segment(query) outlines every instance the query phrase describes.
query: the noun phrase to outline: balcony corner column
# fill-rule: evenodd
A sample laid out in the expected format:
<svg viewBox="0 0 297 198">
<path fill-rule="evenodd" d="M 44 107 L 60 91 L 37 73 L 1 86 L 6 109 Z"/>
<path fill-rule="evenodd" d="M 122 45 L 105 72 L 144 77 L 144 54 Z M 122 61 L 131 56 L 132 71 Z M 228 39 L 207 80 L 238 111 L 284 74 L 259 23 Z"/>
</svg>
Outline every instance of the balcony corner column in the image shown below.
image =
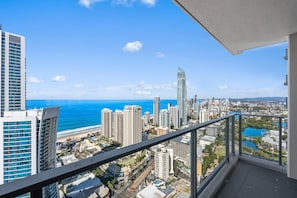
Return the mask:
<svg viewBox="0 0 297 198">
<path fill-rule="evenodd" d="M 297 179 L 297 143 L 296 145 L 297 139 L 297 88 L 296 83 L 297 85 L 297 31 L 296 33 L 289 35 L 288 50 L 288 82 L 289 80 L 288 87 L 288 141 L 288 177 L 295 179 Z"/>
</svg>

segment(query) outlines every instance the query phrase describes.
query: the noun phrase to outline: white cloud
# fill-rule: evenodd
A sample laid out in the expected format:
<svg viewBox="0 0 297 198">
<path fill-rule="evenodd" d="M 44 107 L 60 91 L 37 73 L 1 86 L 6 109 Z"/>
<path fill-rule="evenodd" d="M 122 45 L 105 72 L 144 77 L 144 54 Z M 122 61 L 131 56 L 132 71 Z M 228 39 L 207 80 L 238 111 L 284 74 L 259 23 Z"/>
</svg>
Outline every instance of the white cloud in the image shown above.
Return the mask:
<svg viewBox="0 0 297 198">
<path fill-rule="evenodd" d="M 156 57 L 159 58 L 164 58 L 165 56 L 165 54 L 161 52 L 157 52 Z"/>
<path fill-rule="evenodd" d="M 76 88 L 82 88 L 86 86 L 82 83 L 78 83 L 80 84 L 76 84 L 75 87 Z"/>
<path fill-rule="evenodd" d="M 142 43 L 139 41 L 135 41 L 133 42 L 129 42 L 121 49 L 124 51 L 131 52 L 135 52 L 139 51 L 142 47 Z"/>
<path fill-rule="evenodd" d="M 52 80 L 56 82 L 62 82 L 66 80 L 66 77 L 62 75 L 58 75 L 52 78 Z"/>
<path fill-rule="evenodd" d="M 228 88 L 228 86 L 226 85 L 221 85 L 218 87 L 220 90 L 224 90 Z"/>
<path fill-rule="evenodd" d="M 39 79 L 39 78 L 31 76 L 31 77 L 28 78 L 28 82 L 37 84 L 43 81 Z"/>
<path fill-rule="evenodd" d="M 141 4 L 142 3 L 148 6 L 155 6 L 156 2 L 158 1 L 154 0 L 141 0 Z"/>
<path fill-rule="evenodd" d="M 156 5 L 157 1 L 158 0 L 111 0 L 111 4 L 116 5 L 129 6 L 133 6 L 135 2 L 140 2 L 140 3 L 149 7 L 152 7 Z M 92 5 L 93 4 L 100 2 L 107 1 L 105 0 L 79 0 L 79 4 L 82 6 L 87 7 L 85 8 L 90 8 Z"/>
<path fill-rule="evenodd" d="M 151 92 L 149 91 L 139 90 L 135 92 L 136 94 L 141 95 L 151 95 Z"/>
<path fill-rule="evenodd" d="M 136 0 L 112 0 L 112 4 L 120 5 L 127 6 L 132 6 Z"/>
<path fill-rule="evenodd" d="M 101 2 L 105 0 L 79 0 L 79 4 L 85 7 L 90 8 L 92 4 L 96 3 L 97 2 Z"/>
</svg>

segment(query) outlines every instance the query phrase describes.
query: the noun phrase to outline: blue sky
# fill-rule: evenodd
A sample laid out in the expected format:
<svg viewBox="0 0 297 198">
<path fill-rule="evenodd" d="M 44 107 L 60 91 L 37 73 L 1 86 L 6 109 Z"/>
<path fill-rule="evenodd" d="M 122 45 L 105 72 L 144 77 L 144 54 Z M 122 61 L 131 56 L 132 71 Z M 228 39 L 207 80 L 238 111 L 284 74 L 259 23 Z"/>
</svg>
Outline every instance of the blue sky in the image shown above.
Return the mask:
<svg viewBox="0 0 297 198">
<path fill-rule="evenodd" d="M 229 98 L 279 96 L 287 96 L 287 88 L 283 85 L 287 71 L 287 62 L 283 59 L 287 43 L 246 51 L 242 54 L 233 56 L 175 4 L 170 0 L 44 0 L 40 1 L 32 0 L 10 0 L 0 2 L 0 22 L 4 31 L 15 33 L 26 36 L 27 88 L 27 99 L 150 99 L 157 95 L 164 99 L 176 99 L 176 92 L 177 68 L 180 67 L 185 71 L 188 85 L 188 99 L 197 94 L 199 98 Z"/>
</svg>

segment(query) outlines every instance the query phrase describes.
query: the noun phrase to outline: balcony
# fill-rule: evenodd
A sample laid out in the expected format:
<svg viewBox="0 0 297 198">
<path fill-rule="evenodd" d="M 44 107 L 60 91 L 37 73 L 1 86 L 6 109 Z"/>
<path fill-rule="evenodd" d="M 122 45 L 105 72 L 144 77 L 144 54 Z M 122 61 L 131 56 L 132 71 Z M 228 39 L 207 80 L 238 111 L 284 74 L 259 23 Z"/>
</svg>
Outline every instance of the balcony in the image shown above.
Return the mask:
<svg viewBox="0 0 297 198">
<path fill-rule="evenodd" d="M 176 174 L 176 168 L 174 172 L 178 180 L 182 180 L 186 184 L 184 189 L 179 190 L 175 188 L 175 193 L 167 196 L 164 192 L 161 196 L 166 197 L 248 197 L 252 196 L 257 197 L 295 197 L 297 190 L 297 181 L 286 177 L 286 171 L 287 155 L 285 142 L 282 137 L 285 133 L 282 126 L 283 122 L 283 117 L 277 116 L 253 115 L 243 114 L 234 114 L 219 118 L 200 124 L 193 125 L 186 128 L 144 141 L 136 144 L 106 152 L 54 169 L 50 170 L 15 181 L 0 186 L 0 197 L 15 197 L 29 192 L 33 198 L 38 197 L 42 197 L 42 188 L 53 183 L 61 183 L 80 174 L 84 174 L 100 167 L 107 167 L 107 164 L 112 162 L 123 163 L 123 159 L 141 151 L 146 151 L 144 156 L 150 156 L 150 158 L 146 158 L 137 166 L 142 168 L 132 170 L 126 183 L 126 188 L 120 194 L 116 188 L 109 192 L 115 197 L 135 197 L 142 189 L 138 188 L 142 185 L 154 168 L 153 160 L 157 160 L 157 151 L 161 145 L 175 147 L 173 142 L 187 134 L 189 150 L 189 174 L 184 173 Z M 270 131 L 262 134 L 262 140 L 246 133 L 247 128 L 254 126 L 257 122 L 261 122 L 261 126 L 266 126 Z M 206 128 L 216 124 L 218 131 L 206 131 Z M 211 141 L 215 140 L 209 147 L 205 142 L 205 138 Z M 251 143 L 255 143 L 258 150 L 249 148 Z M 264 139 L 266 136 L 272 138 L 273 142 Z M 96 190 L 90 188 L 89 194 Z M 206 148 L 201 148 L 202 143 Z M 179 152 L 173 149 L 173 153 Z M 154 155 L 148 155 L 148 153 L 154 153 Z M 211 159 L 214 154 L 216 156 Z"/>
</svg>

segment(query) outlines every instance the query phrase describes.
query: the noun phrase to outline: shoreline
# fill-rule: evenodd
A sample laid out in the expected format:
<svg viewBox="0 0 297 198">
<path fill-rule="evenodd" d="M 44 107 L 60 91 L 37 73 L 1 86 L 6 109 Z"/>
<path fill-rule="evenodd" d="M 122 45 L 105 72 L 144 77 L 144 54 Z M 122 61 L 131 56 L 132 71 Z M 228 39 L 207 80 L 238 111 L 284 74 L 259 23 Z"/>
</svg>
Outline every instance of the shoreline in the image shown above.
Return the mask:
<svg viewBox="0 0 297 198">
<path fill-rule="evenodd" d="M 101 125 L 95 125 L 91 126 L 84 127 L 68 130 L 57 132 L 57 142 L 64 142 L 68 140 L 66 139 L 79 139 L 83 137 L 85 137 L 89 134 L 96 133 L 101 131 Z"/>
</svg>

